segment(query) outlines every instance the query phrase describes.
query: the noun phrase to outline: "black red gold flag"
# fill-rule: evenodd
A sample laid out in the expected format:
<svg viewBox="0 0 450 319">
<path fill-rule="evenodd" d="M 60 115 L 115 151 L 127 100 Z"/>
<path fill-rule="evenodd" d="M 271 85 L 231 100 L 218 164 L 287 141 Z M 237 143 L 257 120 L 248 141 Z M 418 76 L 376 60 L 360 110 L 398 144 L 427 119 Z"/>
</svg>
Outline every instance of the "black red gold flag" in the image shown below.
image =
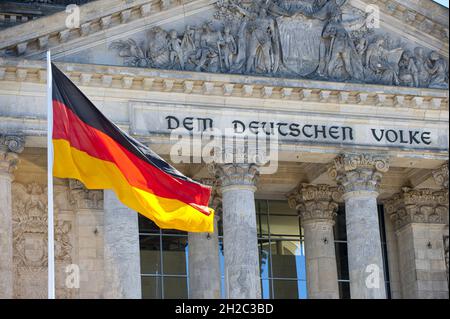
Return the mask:
<svg viewBox="0 0 450 319">
<path fill-rule="evenodd" d="M 105 117 L 94 105 L 53 63 L 52 65 L 53 135 L 54 159 L 53 176 L 61 178 L 71 178 L 79 180 L 89 189 L 112 189 L 123 204 L 154 221 L 160 227 L 195 232 L 212 232 L 214 211 L 208 207 L 211 189 L 183 175 L 145 145 L 134 139 Z"/>
</svg>

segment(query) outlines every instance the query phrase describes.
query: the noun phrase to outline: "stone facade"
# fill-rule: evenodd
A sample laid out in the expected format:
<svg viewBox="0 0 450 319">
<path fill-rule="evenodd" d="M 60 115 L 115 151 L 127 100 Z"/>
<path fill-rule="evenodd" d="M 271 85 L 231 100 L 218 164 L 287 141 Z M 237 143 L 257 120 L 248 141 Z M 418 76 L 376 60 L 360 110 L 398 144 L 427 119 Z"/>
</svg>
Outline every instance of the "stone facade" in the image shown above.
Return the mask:
<svg viewBox="0 0 450 319">
<path fill-rule="evenodd" d="M 448 192 L 442 191 L 435 191 L 428 189 L 413 190 L 406 188 L 386 203 L 386 209 L 394 223 L 396 231 L 401 273 L 401 278 L 403 290 L 402 294 L 404 298 L 415 298 L 448 299 L 448 291 L 445 254 L 444 245 L 445 216 L 448 215 Z"/>
<path fill-rule="evenodd" d="M 214 187 L 211 205 L 219 213 L 217 223 L 223 225 L 223 239 L 216 228 L 212 234 L 188 234 L 189 298 L 261 298 L 263 291 L 258 244 L 255 199 L 267 199 L 287 202 L 297 211 L 304 241 L 308 298 L 341 298 L 336 249 L 336 213 L 339 206 L 345 209 L 350 295 L 357 298 L 448 298 L 448 90 L 448 10 L 429 0 L 380 1 L 350 0 L 285 1 L 133 0 L 99 0 L 80 5 L 80 28 L 68 29 L 64 11 L 0 30 L 0 231 L 0 298 L 45 298 L 47 269 L 46 186 L 46 76 L 45 51 L 50 48 L 56 65 L 119 127 L 150 147 L 186 175 Z M 123 206 L 110 190 L 88 190 L 77 181 L 55 179 L 56 294 L 58 298 L 142 298 L 138 214 Z M 220 286 L 219 240 L 223 240 L 225 288 Z M 214 144 L 210 129 L 226 141 L 234 140 L 236 145 Z M 185 153 L 184 142 L 203 147 L 201 152 Z M 378 13 L 379 27 L 372 28 L 367 17 Z M 267 137 L 276 143 L 265 148 L 258 144 Z M 225 154 L 224 162 L 207 156 Z M 390 291 L 386 291 L 385 274 L 389 274 Z M 370 3 L 379 11 L 368 11 Z M 255 154 L 240 153 L 256 149 Z"/>
</svg>

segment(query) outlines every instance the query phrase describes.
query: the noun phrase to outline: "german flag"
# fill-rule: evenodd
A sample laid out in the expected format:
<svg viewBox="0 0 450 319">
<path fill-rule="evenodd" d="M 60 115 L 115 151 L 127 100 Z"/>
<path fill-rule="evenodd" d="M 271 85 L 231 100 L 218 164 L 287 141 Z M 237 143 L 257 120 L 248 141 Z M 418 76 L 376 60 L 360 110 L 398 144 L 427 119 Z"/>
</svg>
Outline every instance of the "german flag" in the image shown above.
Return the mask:
<svg viewBox="0 0 450 319">
<path fill-rule="evenodd" d="M 154 221 L 159 227 L 194 232 L 212 232 L 214 211 L 208 207 L 211 189 L 196 182 L 183 175 L 146 146 L 131 137 L 106 118 L 93 104 L 53 63 L 52 65 L 53 134 L 54 160 L 53 175 L 60 178 L 71 178 L 79 180 L 89 189 L 112 189 L 123 204 Z"/>
</svg>

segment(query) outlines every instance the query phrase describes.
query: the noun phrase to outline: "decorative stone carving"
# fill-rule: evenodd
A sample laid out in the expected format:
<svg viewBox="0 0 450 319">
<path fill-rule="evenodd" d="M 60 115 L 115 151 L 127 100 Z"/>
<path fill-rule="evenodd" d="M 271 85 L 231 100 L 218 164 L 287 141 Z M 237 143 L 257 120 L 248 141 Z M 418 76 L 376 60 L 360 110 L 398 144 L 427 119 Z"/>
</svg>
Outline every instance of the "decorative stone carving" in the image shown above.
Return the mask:
<svg viewBox="0 0 450 319">
<path fill-rule="evenodd" d="M 449 172 L 448 163 L 446 163 L 439 168 L 433 171 L 432 173 L 436 183 L 437 184 L 445 189 L 448 189 L 449 176 Z"/>
<path fill-rule="evenodd" d="M 25 185 L 13 183 L 13 204 L 12 208 L 13 212 L 13 260 L 15 272 L 14 289 L 14 296 L 17 298 L 46 298 L 47 258 L 47 199 L 46 188 L 36 183 Z M 72 262 L 71 253 L 72 247 L 69 236 L 72 226 L 70 221 L 60 219 L 57 214 L 55 217 L 55 259 L 57 263 L 69 264 Z M 60 297 L 67 296 L 63 289 L 58 289 Z"/>
<path fill-rule="evenodd" d="M 0 174 L 6 174 L 10 175 L 17 167 L 17 165 L 19 162 L 18 155 L 15 153 L 2 151 L 0 148 Z"/>
<path fill-rule="evenodd" d="M 412 189 L 404 187 L 401 193 L 394 195 L 393 198 L 385 202 L 385 207 L 386 211 L 390 216 L 396 228 L 399 229 L 408 224 L 413 223 L 426 223 L 441 224 L 445 223 L 445 214 L 448 214 L 448 198 L 446 193 L 442 191 L 434 191 L 430 189 Z"/>
<path fill-rule="evenodd" d="M 69 187 L 70 191 L 69 194 L 69 198 L 70 204 L 79 209 L 90 209 L 103 210 L 103 190 L 92 190 L 86 189 L 82 183 L 78 180 L 70 179 L 69 182 Z"/>
<path fill-rule="evenodd" d="M 255 1 L 239 0 L 223 0 L 217 2 L 213 21 L 204 21 L 200 27 L 187 25 L 184 32 L 173 30 L 167 31 L 159 27 L 152 28 L 147 35 L 147 40 L 140 43 L 133 39 L 114 41 L 109 48 L 117 50 L 126 65 L 170 69 L 245 74 L 260 74 L 272 76 L 373 83 L 391 85 L 438 88 L 448 88 L 447 62 L 436 52 L 425 53 L 423 48 L 404 44 L 371 27 L 366 13 L 353 7 L 344 0 L 316 0 L 308 2 L 300 0 L 259 0 Z"/>
<path fill-rule="evenodd" d="M 388 171 L 389 167 L 389 162 L 386 157 L 369 154 L 347 154 L 349 153 L 340 155 L 334 160 L 334 164 L 329 169 L 328 174 L 333 178 L 344 188 L 345 193 L 356 191 L 378 191 L 380 181 L 383 173 Z"/>
<path fill-rule="evenodd" d="M 220 186 L 223 187 L 240 185 L 247 186 L 255 186 L 259 176 L 259 172 L 257 164 L 237 164 L 231 163 L 229 164 L 218 164 L 214 166 L 215 174 L 216 178 L 218 178 L 220 182 Z"/>
<path fill-rule="evenodd" d="M 19 159 L 17 154 L 22 152 L 24 148 L 24 141 L 21 136 L 13 135 L 5 135 L 0 133 L 0 174 L 10 174 L 16 169 L 19 162 Z"/>
<path fill-rule="evenodd" d="M 329 220 L 334 221 L 338 207 L 337 202 L 341 200 L 342 195 L 338 188 L 322 184 L 318 185 L 300 184 L 295 190 L 288 194 L 288 201 L 290 206 L 298 211 L 303 222 L 310 220 Z"/>
<path fill-rule="evenodd" d="M 7 149 L 8 151 L 16 153 L 20 153 L 23 151 L 25 142 L 23 136 L 13 135 L 0 134 L 0 149 L 3 147 Z"/>
</svg>

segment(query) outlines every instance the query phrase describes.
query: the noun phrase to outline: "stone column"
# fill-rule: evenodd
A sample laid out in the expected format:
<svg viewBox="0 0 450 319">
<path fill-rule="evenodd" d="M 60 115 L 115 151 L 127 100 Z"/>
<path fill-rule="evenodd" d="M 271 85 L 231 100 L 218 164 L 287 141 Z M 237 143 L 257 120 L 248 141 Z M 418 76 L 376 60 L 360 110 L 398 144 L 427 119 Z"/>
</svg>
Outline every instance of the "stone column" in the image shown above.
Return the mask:
<svg viewBox="0 0 450 319">
<path fill-rule="evenodd" d="M 215 180 L 207 180 L 205 179 L 200 182 L 207 185 L 213 186 L 210 202 L 210 206 L 215 210 L 214 229 L 214 233 L 188 233 L 188 238 L 189 256 L 188 260 L 189 278 L 189 299 L 219 299 L 221 296 L 221 281 L 219 255 L 218 233 L 217 222 L 221 213 L 221 199 L 215 188 Z"/>
<path fill-rule="evenodd" d="M 23 142 L 22 138 L 15 136 L 9 136 L 0 134 L 0 299 L 8 299 L 13 298 L 13 244 L 12 221 L 12 199 L 11 183 L 13 179 L 12 173 L 17 167 L 19 161 L 18 154 L 23 151 Z"/>
<path fill-rule="evenodd" d="M 104 247 L 105 279 L 104 294 L 105 298 L 114 299 L 118 298 L 137 299 L 141 298 L 140 248 L 139 243 L 138 214 L 122 204 L 117 198 L 114 192 L 110 190 L 104 190 Z"/>
<path fill-rule="evenodd" d="M 445 215 L 448 215 L 448 198 L 446 192 L 427 189 L 413 190 L 405 187 L 401 192 L 385 203 L 387 211 L 394 223 L 397 237 L 397 243 L 399 251 L 400 277 L 402 285 L 402 297 L 408 299 L 448 299 L 448 286 L 445 261 L 443 234 L 445 226 L 444 221 Z"/>
<path fill-rule="evenodd" d="M 256 165 L 252 164 L 233 164 L 216 165 L 216 175 L 220 180 L 221 185 L 220 190 L 222 194 L 223 216 L 224 249 L 225 267 L 225 281 L 227 298 L 232 299 L 242 298 L 243 299 L 257 299 L 261 298 L 261 289 L 258 247 L 254 193 L 256 189 L 255 185 L 258 175 L 258 169 Z"/>
<path fill-rule="evenodd" d="M 386 293 L 384 275 L 384 268 L 377 205 L 378 188 L 383 172 L 388 171 L 388 159 L 368 154 L 344 154 L 337 157 L 334 162 L 334 166 L 329 169 L 330 176 L 335 178 L 339 185 L 343 188 L 345 204 L 349 272 L 350 278 L 350 291 L 352 299 L 386 299 Z"/>
<path fill-rule="evenodd" d="M 449 183 L 449 166 L 448 162 L 439 168 L 433 171 L 433 176 L 435 181 L 437 185 L 441 187 L 443 192 L 445 192 L 448 199 Z M 448 213 L 444 215 L 444 219 L 443 221 L 445 225 L 444 233 L 443 238 L 444 244 L 445 256 L 447 276 L 447 282 L 449 278 L 449 215 Z"/>
<path fill-rule="evenodd" d="M 296 209 L 299 213 L 304 231 L 308 297 L 310 299 L 339 299 L 339 292 L 333 228 L 335 222 L 334 220 L 338 207 L 337 202 L 341 196 L 337 188 L 326 185 L 314 185 L 300 184 L 294 191 L 288 195 L 290 206 Z"/>
<path fill-rule="evenodd" d="M 103 238 L 104 234 L 103 223 L 104 214 L 103 201 L 103 190 L 87 190 L 82 183 L 76 180 L 69 180 L 69 197 L 71 205 L 75 208 L 75 227 L 77 246 L 77 261 L 80 271 L 80 275 L 79 298 L 88 299 L 103 298 L 104 273 L 104 242 Z"/>
</svg>

